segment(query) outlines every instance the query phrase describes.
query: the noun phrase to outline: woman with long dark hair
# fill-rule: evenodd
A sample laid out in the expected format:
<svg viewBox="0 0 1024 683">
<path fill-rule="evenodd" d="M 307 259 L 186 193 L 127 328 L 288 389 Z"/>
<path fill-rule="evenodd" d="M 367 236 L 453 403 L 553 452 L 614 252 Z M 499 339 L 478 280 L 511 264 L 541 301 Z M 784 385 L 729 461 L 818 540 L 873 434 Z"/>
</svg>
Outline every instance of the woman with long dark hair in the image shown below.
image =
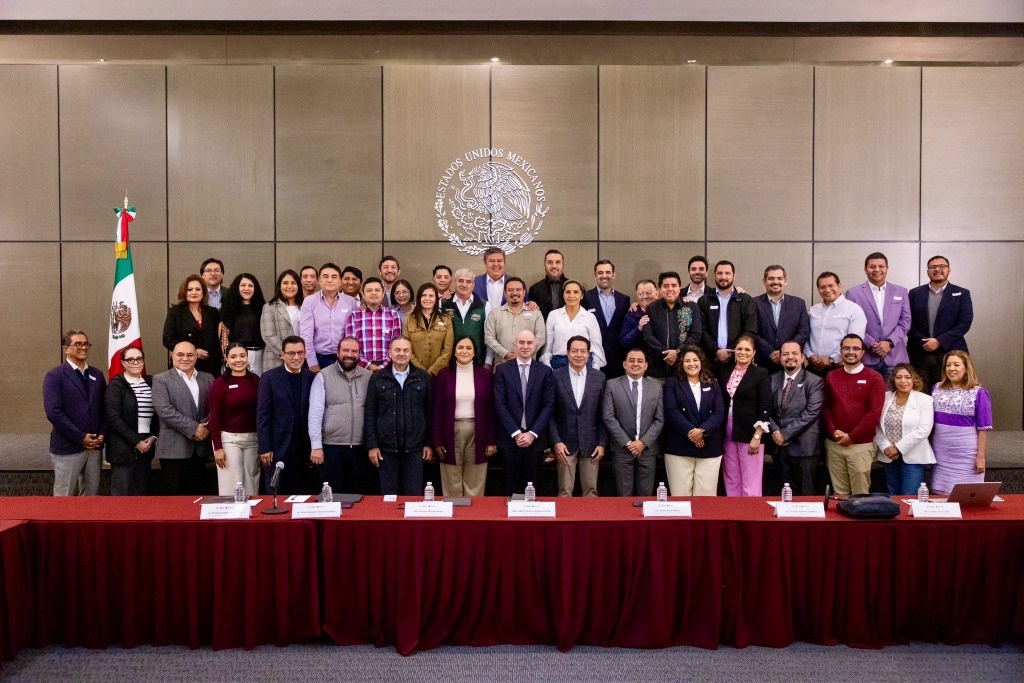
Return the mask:
<svg viewBox="0 0 1024 683">
<path fill-rule="evenodd" d="M 669 488 L 673 496 L 716 496 L 722 455 L 722 429 L 725 413 L 721 389 L 711 372 L 703 351 L 695 346 L 686 346 L 677 362 L 675 374 L 667 379 L 664 386 L 664 410 L 666 426 L 662 433 L 666 473 L 669 481 Z"/>
<path fill-rule="evenodd" d="M 275 287 L 275 296 L 263 308 L 260 320 L 260 331 L 265 346 L 262 359 L 262 373 L 281 365 L 282 341 L 289 336 L 298 336 L 300 332 L 300 311 L 304 296 L 300 281 L 300 275 L 293 270 L 289 269 L 283 271 L 278 277 Z"/>
<path fill-rule="evenodd" d="M 242 483 L 248 496 L 254 495 L 258 492 L 260 466 L 256 430 L 257 397 L 259 376 L 249 370 L 249 359 L 246 347 L 238 342 L 231 342 L 226 349 L 226 371 L 214 380 L 209 391 L 209 430 L 214 450 L 214 460 L 217 467 L 218 489 L 221 496 L 232 495 L 238 482 Z"/>
<path fill-rule="evenodd" d="M 224 350 L 231 343 L 238 343 L 245 347 L 248 353 L 251 370 L 258 375 L 262 372 L 262 357 L 265 343 L 261 335 L 260 322 L 265 300 L 258 280 L 251 273 L 242 273 L 235 277 L 223 298 L 221 309 L 221 343 Z"/>
<path fill-rule="evenodd" d="M 441 312 L 438 306 L 439 301 L 437 288 L 431 283 L 425 283 L 419 287 L 416 298 L 415 308 L 404 320 L 404 335 L 409 338 L 412 346 L 412 364 L 427 371 L 433 376 L 437 376 L 441 369 L 447 366 L 451 357 L 454 334 L 450 316 Z"/>
</svg>

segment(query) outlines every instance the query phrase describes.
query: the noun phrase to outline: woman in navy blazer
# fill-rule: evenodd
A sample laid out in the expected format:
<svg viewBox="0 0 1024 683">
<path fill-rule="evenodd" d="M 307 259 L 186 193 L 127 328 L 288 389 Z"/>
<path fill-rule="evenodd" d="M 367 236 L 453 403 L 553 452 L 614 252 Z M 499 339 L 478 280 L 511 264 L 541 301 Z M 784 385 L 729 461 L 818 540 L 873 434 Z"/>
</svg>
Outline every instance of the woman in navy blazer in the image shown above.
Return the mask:
<svg viewBox="0 0 1024 683">
<path fill-rule="evenodd" d="M 475 343 L 471 337 L 462 337 L 456 342 L 451 364 L 439 372 L 434 385 L 432 430 L 435 449 L 441 461 L 441 478 L 444 496 L 484 496 L 488 462 L 496 451 L 496 424 L 491 371 L 475 364 Z M 460 376 L 472 379 L 472 383 L 465 382 L 460 393 L 458 384 Z M 460 399 L 463 403 L 461 412 L 457 412 Z M 471 417 L 468 410 L 470 400 L 472 406 Z M 472 396 L 468 394 L 471 386 Z"/>
<path fill-rule="evenodd" d="M 666 471 L 672 496 L 716 496 L 719 471 L 722 458 L 722 426 L 725 414 L 721 389 L 711 374 L 708 362 L 702 350 L 695 346 L 687 346 L 677 364 L 676 374 L 667 380 L 664 387 L 664 410 L 667 427 L 662 434 Z"/>
</svg>

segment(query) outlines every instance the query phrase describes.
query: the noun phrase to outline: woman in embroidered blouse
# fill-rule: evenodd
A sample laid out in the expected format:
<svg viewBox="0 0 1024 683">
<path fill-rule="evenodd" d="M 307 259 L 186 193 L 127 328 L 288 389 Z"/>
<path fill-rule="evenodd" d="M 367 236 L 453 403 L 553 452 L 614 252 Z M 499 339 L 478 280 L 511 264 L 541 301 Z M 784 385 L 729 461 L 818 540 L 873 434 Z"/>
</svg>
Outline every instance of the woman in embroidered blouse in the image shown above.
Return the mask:
<svg viewBox="0 0 1024 683">
<path fill-rule="evenodd" d="M 991 399 L 988 391 L 981 386 L 969 355 L 965 351 L 955 350 L 945 354 L 941 381 L 933 389 L 932 396 L 934 403 L 935 423 L 932 440 L 936 461 L 933 471 L 932 487 L 936 493 L 949 493 L 954 484 L 983 482 L 985 477 L 985 456 L 987 431 L 993 428 Z"/>
<path fill-rule="evenodd" d="M 734 344 L 733 363 L 719 366 L 718 379 L 722 389 L 726 413 L 723 467 L 726 495 L 732 497 L 758 497 L 763 495 L 762 484 L 764 450 L 761 440 L 762 434 L 770 431 L 769 420 L 772 404 L 769 372 L 765 369 L 753 365 L 755 341 L 751 335 L 741 334 Z"/>
<path fill-rule="evenodd" d="M 568 366 L 567 345 L 570 338 L 577 335 L 587 338 L 591 345 L 591 358 L 587 366 L 596 370 L 602 368 L 606 363 L 599 323 L 595 315 L 581 307 L 584 291 L 583 285 L 577 280 L 567 280 L 563 285 L 563 307 L 552 310 L 546 320 L 546 341 L 540 361 L 554 369 Z"/>
<path fill-rule="evenodd" d="M 928 439 L 934 425 L 933 399 L 922 391 L 923 383 L 920 377 L 909 363 L 900 363 L 894 367 L 888 379 L 881 421 L 876 428 L 875 442 L 878 462 L 883 463 L 889 495 L 914 495 L 925 477 L 925 465 L 936 463 L 935 457 Z"/>
</svg>

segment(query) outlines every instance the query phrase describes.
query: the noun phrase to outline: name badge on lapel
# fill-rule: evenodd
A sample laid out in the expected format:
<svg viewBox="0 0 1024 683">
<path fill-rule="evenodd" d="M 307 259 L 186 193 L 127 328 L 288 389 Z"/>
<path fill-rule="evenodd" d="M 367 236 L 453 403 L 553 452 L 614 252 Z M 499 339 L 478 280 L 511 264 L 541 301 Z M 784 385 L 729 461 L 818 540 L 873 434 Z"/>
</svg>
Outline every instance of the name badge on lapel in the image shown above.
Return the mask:
<svg viewBox="0 0 1024 683">
<path fill-rule="evenodd" d="M 857 380 L 857 383 L 860 384 L 866 384 L 867 382 L 867 380 Z"/>
<path fill-rule="evenodd" d="M 902 301 L 902 298 L 904 297 L 898 296 L 894 296 L 893 299 L 895 301 Z"/>
<path fill-rule="evenodd" d="M 702 391 L 707 392 L 709 392 L 711 390 L 710 387 L 706 387 L 702 389 Z"/>
<path fill-rule="evenodd" d="M 951 296 L 956 297 L 961 296 L 962 293 L 960 292 L 954 292 L 956 293 L 952 293 Z"/>
<path fill-rule="evenodd" d="M 95 382 L 96 380 L 96 378 L 95 377 L 91 375 L 87 375 L 90 380 Z"/>
<path fill-rule="evenodd" d="M 720 306 L 716 305 L 711 305 L 710 307 L 709 305 L 709 310 L 718 310 Z"/>
<path fill-rule="evenodd" d="M 238 384 L 234 384 L 232 385 L 228 385 L 228 388 L 231 389 L 237 389 L 239 385 Z"/>
</svg>

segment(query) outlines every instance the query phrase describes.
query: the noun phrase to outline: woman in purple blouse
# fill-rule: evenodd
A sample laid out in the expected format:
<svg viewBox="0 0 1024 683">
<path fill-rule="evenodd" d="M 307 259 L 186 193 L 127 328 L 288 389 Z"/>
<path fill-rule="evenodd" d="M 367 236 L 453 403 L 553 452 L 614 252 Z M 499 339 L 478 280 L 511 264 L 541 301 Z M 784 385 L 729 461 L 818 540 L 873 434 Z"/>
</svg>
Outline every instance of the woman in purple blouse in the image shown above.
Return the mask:
<svg viewBox="0 0 1024 683">
<path fill-rule="evenodd" d="M 941 380 L 933 389 L 935 425 L 932 435 L 932 444 L 936 460 L 933 471 L 932 488 L 936 493 L 949 493 L 955 483 L 983 482 L 985 478 L 986 433 L 993 427 L 990 393 L 981 386 L 969 355 L 960 349 L 949 352 L 945 357 Z"/>
</svg>

